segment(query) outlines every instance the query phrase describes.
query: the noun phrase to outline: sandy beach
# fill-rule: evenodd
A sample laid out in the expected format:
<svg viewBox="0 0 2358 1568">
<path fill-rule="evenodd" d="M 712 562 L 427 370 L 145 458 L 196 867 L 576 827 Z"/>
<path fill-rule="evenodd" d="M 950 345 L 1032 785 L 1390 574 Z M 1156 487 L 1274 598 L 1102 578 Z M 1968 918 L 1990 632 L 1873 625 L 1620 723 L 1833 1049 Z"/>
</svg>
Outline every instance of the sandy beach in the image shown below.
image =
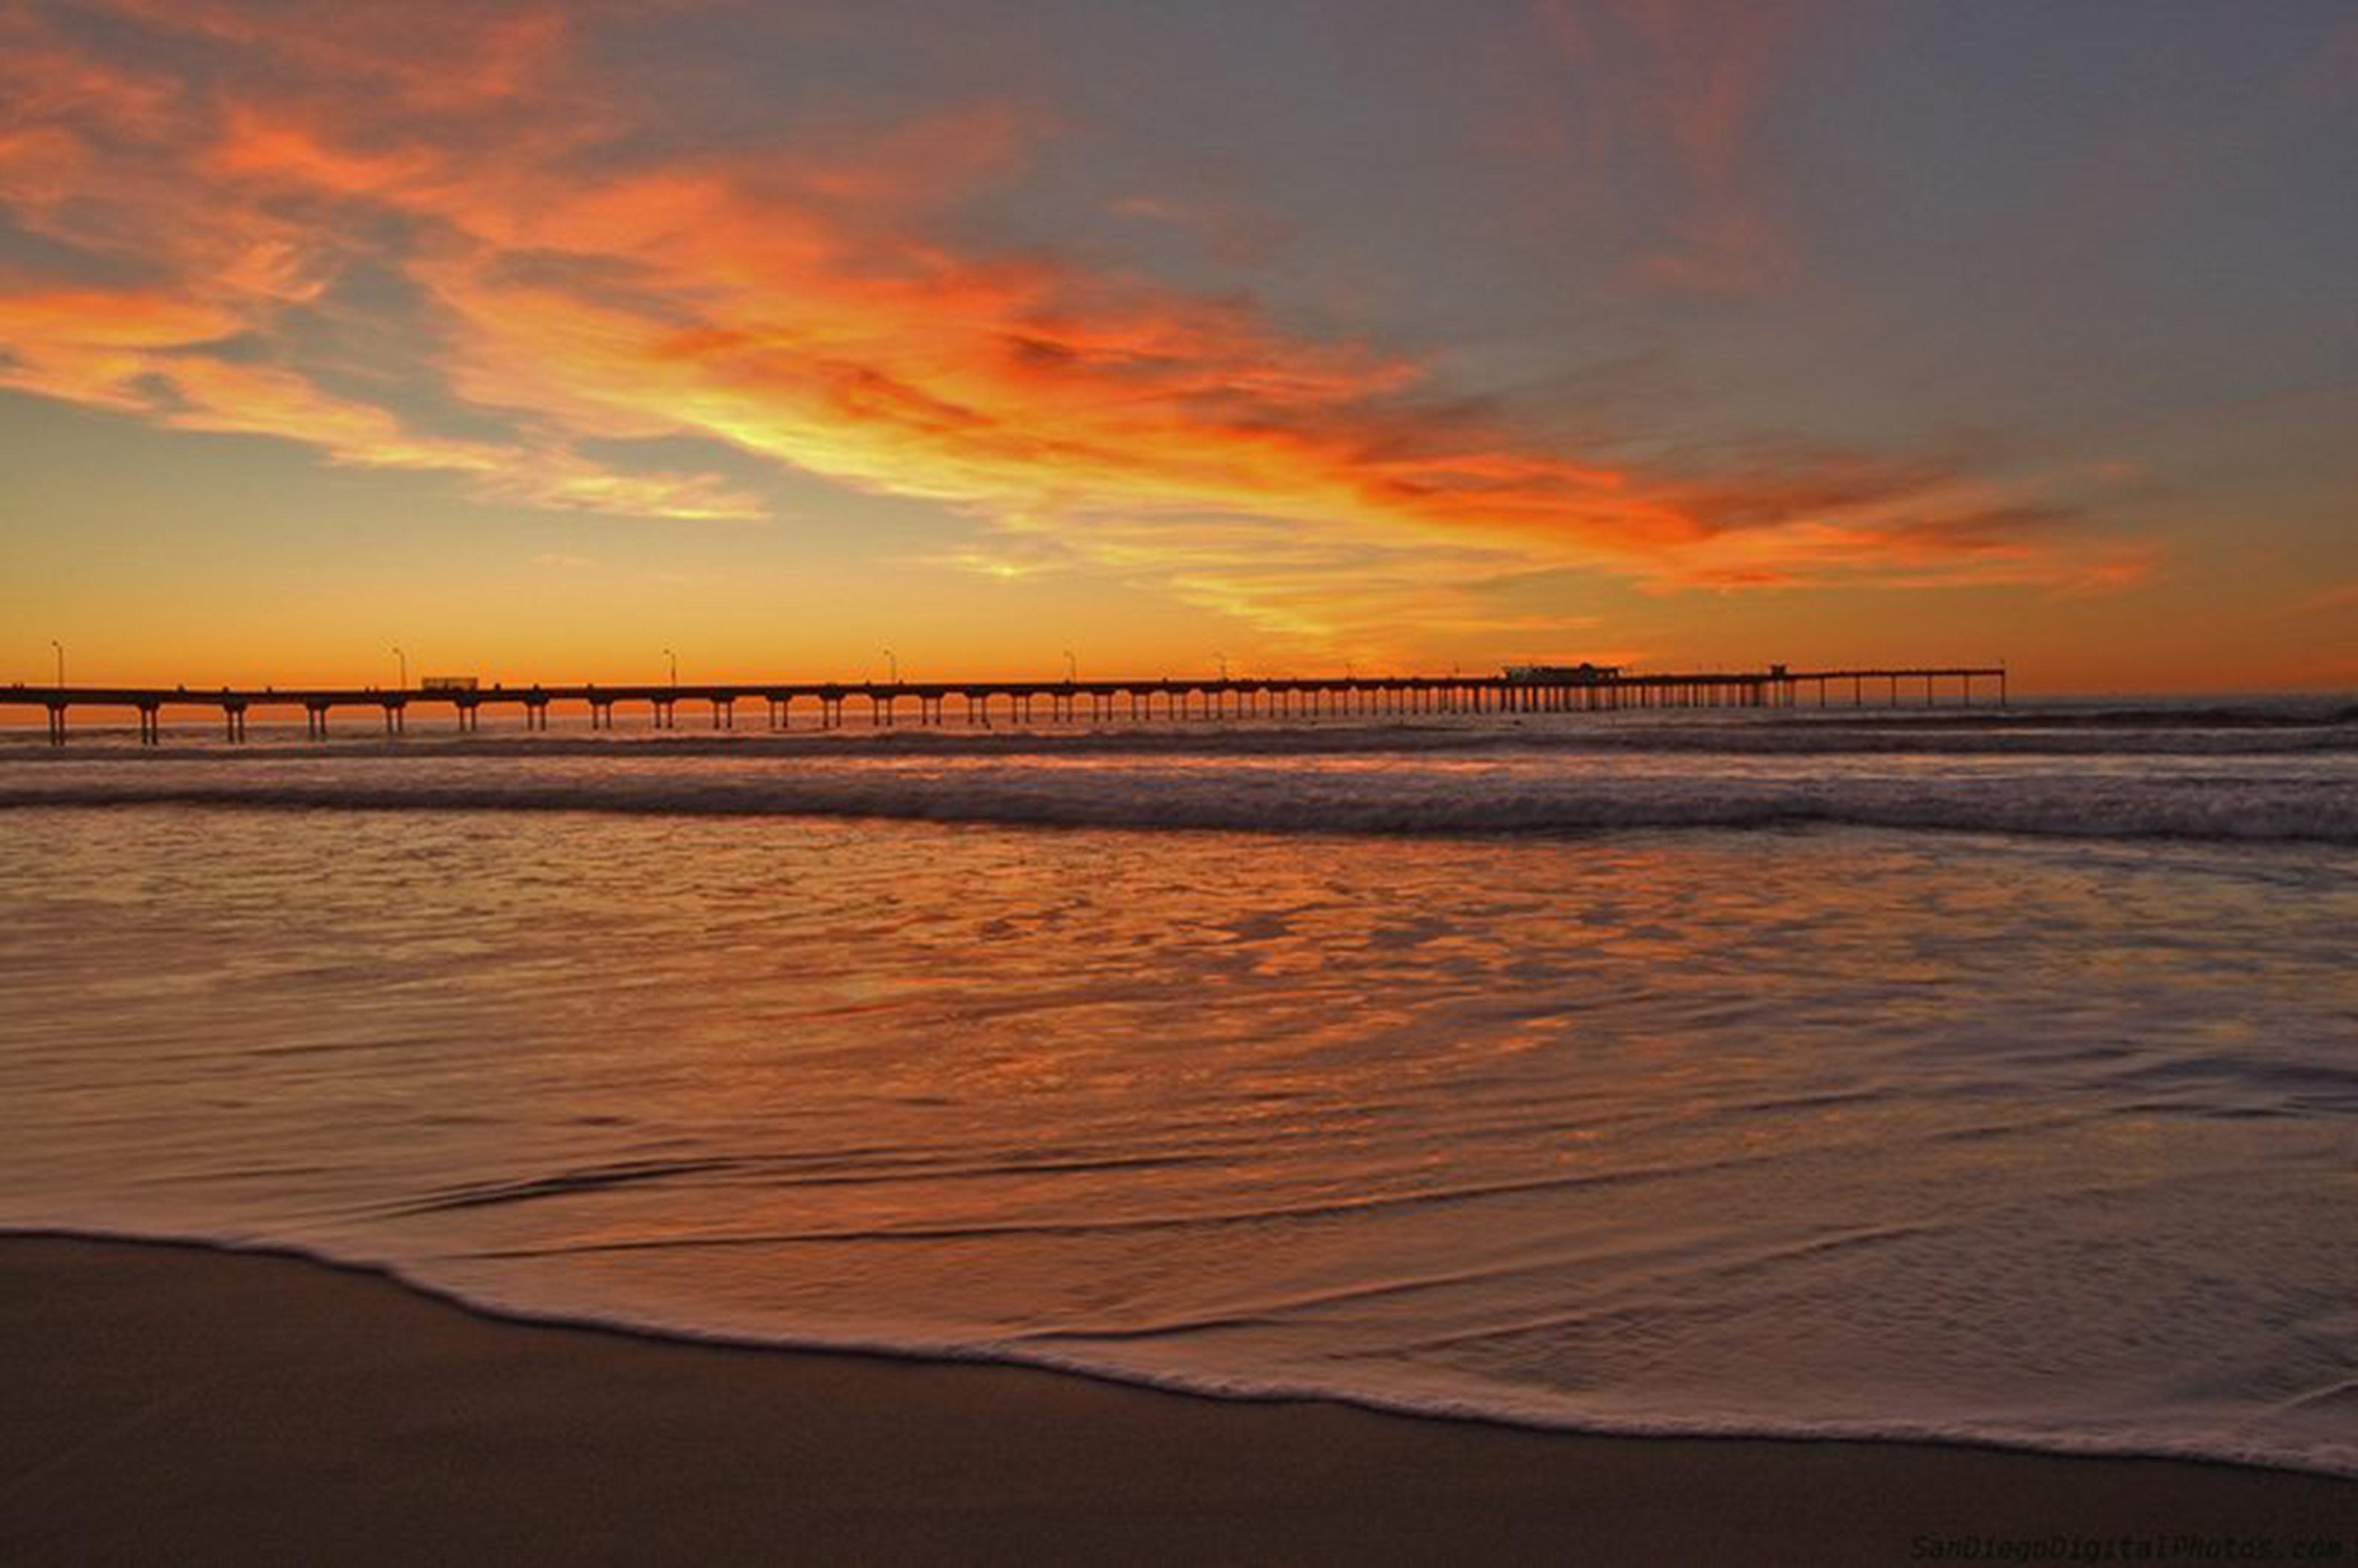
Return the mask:
<svg viewBox="0 0 2358 1568">
<path fill-rule="evenodd" d="M 289 1258 L 168 1246 L 16 1236 L 0 1252 L 0 1558 L 12 1563 L 1533 1562 L 1833 1564 L 1975 1560 L 2035 1546 L 2050 1561 L 2203 1560 L 2285 1561 L 2319 1541 L 2358 1553 L 2358 1481 L 2206 1464 L 2083 1459 L 1914 1445 L 1606 1439 L 1390 1416 L 1325 1404 L 1217 1402 L 1019 1368 L 704 1346 L 490 1319 L 370 1275 Z"/>
</svg>

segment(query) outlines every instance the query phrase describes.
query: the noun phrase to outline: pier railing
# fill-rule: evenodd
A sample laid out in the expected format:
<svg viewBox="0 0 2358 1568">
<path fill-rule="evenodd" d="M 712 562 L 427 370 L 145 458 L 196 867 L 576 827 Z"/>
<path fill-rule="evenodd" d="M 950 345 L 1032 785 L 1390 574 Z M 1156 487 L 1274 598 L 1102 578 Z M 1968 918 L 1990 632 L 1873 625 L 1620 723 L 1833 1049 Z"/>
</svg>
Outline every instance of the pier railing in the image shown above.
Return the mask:
<svg viewBox="0 0 2358 1568">
<path fill-rule="evenodd" d="M 1602 712 L 1678 708 L 1912 707 L 2006 705 L 2007 675 L 2000 665 L 1793 670 L 1776 665 L 1766 671 L 1545 676 L 1351 676 L 1031 681 L 605 683 L 369 687 L 0 686 L 0 708 L 43 708 L 52 744 L 65 744 L 70 709 L 132 709 L 143 744 L 158 744 L 166 709 L 211 709 L 219 714 L 227 741 L 244 741 L 250 710 L 301 711 L 309 739 L 328 739 L 331 714 L 356 709 L 380 719 L 384 735 L 404 734 L 411 708 L 447 710 L 459 732 L 473 731 L 485 708 L 519 709 L 528 730 L 546 730 L 550 708 L 586 709 L 592 730 L 612 730 L 618 710 L 645 710 L 654 730 L 676 729 L 678 706 L 708 707 L 713 730 L 735 730 L 738 704 L 761 702 L 770 730 L 791 729 L 796 704 L 806 704 L 819 729 L 840 728 L 849 705 L 873 726 L 893 726 L 906 711 L 921 725 L 943 725 L 953 697 L 957 719 L 978 728 L 991 725 L 994 708 L 1011 723 L 1145 722 L 1426 713 Z"/>
</svg>

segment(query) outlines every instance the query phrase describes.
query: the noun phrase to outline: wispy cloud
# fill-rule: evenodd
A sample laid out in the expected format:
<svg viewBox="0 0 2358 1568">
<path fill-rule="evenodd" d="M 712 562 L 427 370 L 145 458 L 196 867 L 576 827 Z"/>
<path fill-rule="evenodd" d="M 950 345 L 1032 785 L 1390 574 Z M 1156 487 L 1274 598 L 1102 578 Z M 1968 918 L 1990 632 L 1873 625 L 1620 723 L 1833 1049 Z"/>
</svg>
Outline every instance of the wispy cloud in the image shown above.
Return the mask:
<svg viewBox="0 0 2358 1568">
<path fill-rule="evenodd" d="M 1785 85 L 1789 59 L 1822 9 L 1813 0 L 1763 0 L 1734 6 L 1696 0 L 1531 0 L 1520 35 L 1531 47 L 1515 54 L 1509 70 L 1516 83 L 1503 140 L 1520 157 L 1534 158 L 1574 184 L 1588 218 L 1609 217 L 1627 232 L 1626 278 L 1643 287 L 1714 294 L 1748 294 L 1782 283 L 1799 265 L 1790 234 L 1776 210 L 1768 160 L 1756 155 L 1763 123 Z M 1644 201 L 1631 201 L 1628 174 L 1641 171 Z"/>
<path fill-rule="evenodd" d="M 2287 613 L 2303 615 L 2332 611 L 2358 610 L 2358 580 L 2352 580 L 2329 586 L 2299 598 L 2287 607 Z"/>
</svg>

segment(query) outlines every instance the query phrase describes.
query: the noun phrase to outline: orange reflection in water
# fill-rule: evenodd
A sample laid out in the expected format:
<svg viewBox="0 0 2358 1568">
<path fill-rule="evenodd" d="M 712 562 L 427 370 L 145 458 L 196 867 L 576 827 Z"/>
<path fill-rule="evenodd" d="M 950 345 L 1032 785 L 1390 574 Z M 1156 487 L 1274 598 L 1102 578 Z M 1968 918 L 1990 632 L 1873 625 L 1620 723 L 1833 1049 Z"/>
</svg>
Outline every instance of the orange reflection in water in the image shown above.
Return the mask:
<svg viewBox="0 0 2358 1568">
<path fill-rule="evenodd" d="M 2154 1269 L 2200 1242 L 2260 1277 L 2309 1278 L 2334 1134 L 2299 1113 L 2358 999 L 2334 935 L 2358 910 L 2303 858 L 1823 831 L 1457 839 L 1151 833 L 551 812 L 277 813 L 146 808 L 0 815 L 14 1009 L 0 1027 L 0 1190 L 49 1215 L 135 1215 L 151 1228 L 268 1234 L 408 1264 L 476 1294 L 729 1332 L 965 1345 L 1020 1336 L 1130 1368 L 1338 1368 L 1389 1388 L 1509 1384 L 1543 1403 L 1740 1382 L 1754 1364 L 1798 1368 L 1835 1400 L 1881 1377 L 1953 1392 L 2011 1388 L 2059 1355 L 2134 1383 L 2184 1336 L 2169 1300 L 2059 1266 L 2071 1248 Z M 2003 1346 L 1977 1327 L 2005 1302 Z"/>
</svg>

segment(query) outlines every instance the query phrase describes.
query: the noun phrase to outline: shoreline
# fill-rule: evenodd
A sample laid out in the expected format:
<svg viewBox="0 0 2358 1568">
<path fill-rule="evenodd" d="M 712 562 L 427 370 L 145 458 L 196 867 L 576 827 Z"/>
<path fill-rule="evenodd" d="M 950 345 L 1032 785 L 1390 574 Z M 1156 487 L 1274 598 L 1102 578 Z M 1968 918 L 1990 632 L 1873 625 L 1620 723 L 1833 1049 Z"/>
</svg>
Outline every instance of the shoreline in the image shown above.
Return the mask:
<svg viewBox="0 0 2358 1568">
<path fill-rule="evenodd" d="M 359 1267 L 208 1244 L 0 1234 L 0 1558 L 45 1563 L 319 1562 L 1541 1562 L 1846 1564 L 1994 1559 L 2002 1545 L 2042 1545 L 2048 1561 L 2133 1561 L 2222 1542 L 2236 1562 L 2293 1561 L 2303 1545 L 2328 1541 L 2358 1561 L 2358 1479 L 2200 1460 L 2065 1455 L 1960 1444 L 1771 1438 L 1595 1436 L 1298 1400 L 1225 1400 L 1023 1366 L 739 1346 L 498 1317 Z"/>
</svg>

